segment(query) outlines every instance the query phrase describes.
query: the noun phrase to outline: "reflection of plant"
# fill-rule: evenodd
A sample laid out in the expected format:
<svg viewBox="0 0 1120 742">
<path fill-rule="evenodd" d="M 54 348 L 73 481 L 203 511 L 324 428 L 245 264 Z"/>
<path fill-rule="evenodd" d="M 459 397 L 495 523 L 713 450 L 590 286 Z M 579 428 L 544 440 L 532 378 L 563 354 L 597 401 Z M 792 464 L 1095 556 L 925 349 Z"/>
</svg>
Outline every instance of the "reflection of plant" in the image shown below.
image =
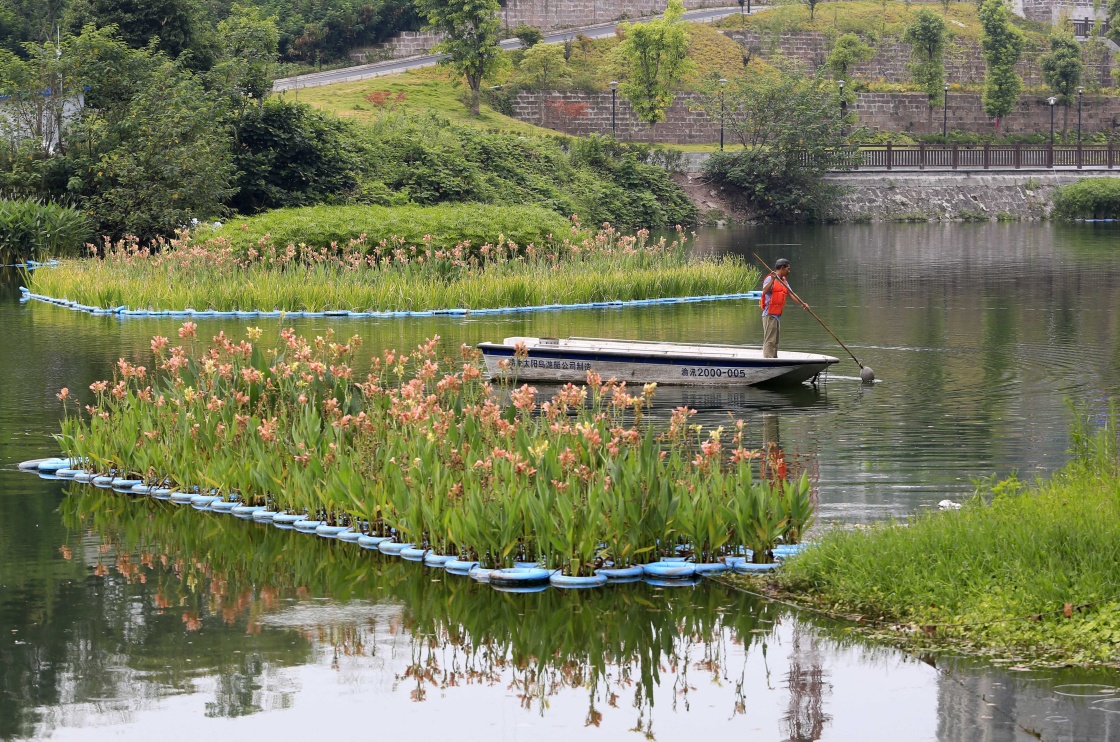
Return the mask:
<svg viewBox="0 0 1120 742">
<path fill-rule="evenodd" d="M 658 593 L 655 601 L 646 589 L 566 592 L 553 590 L 531 596 L 500 593 L 466 579 L 429 580 L 418 567 L 355 547 L 253 526 L 227 518 L 200 517 L 197 513 L 146 500 L 121 501 L 114 495 L 75 486 L 59 506 L 65 526 L 85 536 L 94 535 L 105 551 L 101 577 L 144 586 L 153 608 L 181 621 L 185 630 L 246 622 L 250 635 L 263 632 L 266 616 L 295 602 L 311 599 L 362 600 L 400 607 L 384 621 L 408 632 L 410 652 L 399 678 L 411 681 L 403 689 L 421 702 L 432 689 L 450 693 L 455 687 L 473 684 L 512 688 L 525 708 L 545 711 L 554 695 L 570 688 L 585 688 L 589 698 L 588 717 L 614 713 L 631 698 L 642 729 L 649 729 L 655 687 L 669 683 L 684 695 L 696 681 L 685 673 L 699 671 L 718 684 L 742 674 L 729 666 L 731 646 L 740 644 L 743 652 L 768 641 L 778 614 L 776 605 L 715 587 Z M 333 647 L 337 658 L 367 654 L 374 641 L 367 626 L 335 623 L 299 631 L 309 648 L 317 641 Z M 275 662 L 294 661 L 289 652 Z M 224 632 L 200 632 L 223 638 Z M 309 651 L 293 659 L 305 662 Z"/>
</svg>

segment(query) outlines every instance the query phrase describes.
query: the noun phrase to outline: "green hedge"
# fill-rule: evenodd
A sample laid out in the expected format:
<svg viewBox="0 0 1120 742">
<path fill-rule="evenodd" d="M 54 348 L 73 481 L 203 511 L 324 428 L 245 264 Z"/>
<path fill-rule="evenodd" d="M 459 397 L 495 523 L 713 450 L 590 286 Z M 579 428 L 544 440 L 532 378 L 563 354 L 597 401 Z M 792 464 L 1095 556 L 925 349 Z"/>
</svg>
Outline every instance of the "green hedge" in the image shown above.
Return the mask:
<svg viewBox="0 0 1120 742">
<path fill-rule="evenodd" d="M 247 245 L 269 234 L 277 244 L 305 244 L 324 248 L 332 242 L 343 244 L 365 233 L 371 245 L 393 237 L 403 238 L 410 245 L 420 245 L 425 235 L 431 235 L 433 246 L 450 247 L 467 240 L 475 247 L 495 242 L 501 234 L 521 245 L 543 242 L 550 235 L 561 237 L 570 234 L 570 222 L 555 212 L 537 206 L 507 206 L 467 203 L 430 206 L 320 206 L 273 210 L 253 217 L 231 220 L 216 231 L 217 236 L 229 237 L 237 245 Z"/>
<path fill-rule="evenodd" d="M 24 262 L 29 259 L 42 260 L 51 258 L 77 255 L 92 235 L 89 224 L 80 211 L 49 202 L 33 199 L 0 200 L 0 263 Z"/>
<path fill-rule="evenodd" d="M 1095 177 L 1081 179 L 1076 183 L 1056 189 L 1054 195 L 1054 218 L 1071 220 L 1093 218 L 1097 219 L 1108 218 L 1120 218 L 1120 177 Z"/>
</svg>

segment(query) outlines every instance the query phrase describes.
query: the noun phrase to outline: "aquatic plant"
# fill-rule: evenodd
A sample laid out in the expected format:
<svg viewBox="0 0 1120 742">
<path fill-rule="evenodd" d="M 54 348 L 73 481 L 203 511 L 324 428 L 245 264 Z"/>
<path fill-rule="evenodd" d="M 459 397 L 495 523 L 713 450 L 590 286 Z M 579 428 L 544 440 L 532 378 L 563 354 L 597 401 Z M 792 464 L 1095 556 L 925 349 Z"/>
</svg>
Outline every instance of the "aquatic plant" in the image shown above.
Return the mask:
<svg viewBox="0 0 1120 742">
<path fill-rule="evenodd" d="M 1091 416 L 1079 410 L 1071 433 L 1073 461 L 1051 478 L 1027 484 L 1014 475 L 981 484 L 976 496 L 959 510 L 925 512 L 900 523 L 883 523 L 867 529 L 830 531 L 785 567 L 778 581 L 785 589 L 826 607 L 881 620 L 880 630 L 891 640 L 914 645 L 939 645 L 1013 658 L 1017 662 L 1120 663 L 1120 578 L 1115 567 L 1120 555 L 1120 442 L 1115 408 L 1111 415 Z"/>
<path fill-rule="evenodd" d="M 262 329 L 248 328 L 247 338 L 235 341 L 220 332 L 210 348 L 198 348 L 197 325 L 186 321 L 179 330 L 181 346 L 160 335 L 152 338 L 153 369 L 120 358 L 112 379 L 93 383 L 94 404 L 73 411 L 68 391 L 60 395 L 68 409 L 59 438 L 67 457 L 89 461 L 94 469 L 136 476 L 148 483 L 213 490 L 227 496 L 395 536 L 419 547 L 475 560 L 487 567 L 507 567 L 519 560 L 537 561 L 571 575 L 588 575 L 608 561 L 617 566 L 642 563 L 683 549 L 708 562 L 752 548 L 756 561 L 768 561 L 775 541 L 800 534 L 798 494 L 808 489 L 806 479 L 795 485 L 753 479 L 750 464 L 757 454 L 742 447 L 742 422 L 726 451 L 718 429 L 702 439 L 703 428 L 688 423 L 692 410 L 677 408 L 666 430 L 656 430 L 644 414 L 657 392 L 653 384 L 632 395 L 624 382 L 604 381 L 591 371 L 583 388 L 568 383 L 544 402 L 530 385 L 517 386 L 510 366 L 494 385 L 483 377 L 477 351 L 464 345 L 457 360 L 440 354 L 437 336 L 406 355 L 387 350 L 373 359 L 364 377 L 354 370 L 361 338 L 337 341 L 332 331 L 310 340 L 283 329 L 279 348 L 261 349 Z"/>
<path fill-rule="evenodd" d="M 144 245 L 134 239 L 99 246 L 100 257 L 68 262 L 51 270 L 26 276 L 33 291 L 101 307 L 125 306 L 161 310 L 185 309 L 322 311 L 327 310 L 371 311 L 458 308 L 472 309 L 735 293 L 756 282 L 757 271 L 736 258 L 698 259 L 689 254 L 685 232 L 679 229 L 675 239 L 651 239 L 648 230 L 625 236 L 607 225 L 593 236 L 584 232 L 576 220 L 569 233 L 541 243 L 520 244 L 501 236 L 489 244 L 462 242 L 450 248 L 437 247 L 429 238 L 415 245 L 398 238 L 371 243 L 363 235 L 326 247 L 279 243 L 267 236 L 249 245 L 239 245 L 223 237 L 197 241 L 188 232 L 169 242 Z"/>
</svg>

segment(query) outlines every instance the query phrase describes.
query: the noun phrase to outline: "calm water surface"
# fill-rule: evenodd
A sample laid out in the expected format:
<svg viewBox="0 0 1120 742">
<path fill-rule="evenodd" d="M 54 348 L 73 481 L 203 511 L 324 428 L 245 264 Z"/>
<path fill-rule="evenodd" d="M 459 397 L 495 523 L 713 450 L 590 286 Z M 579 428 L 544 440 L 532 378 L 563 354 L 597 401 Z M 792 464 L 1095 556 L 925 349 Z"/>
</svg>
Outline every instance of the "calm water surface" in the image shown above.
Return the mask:
<svg viewBox="0 0 1120 742">
<path fill-rule="evenodd" d="M 1031 740 L 1120 740 L 1120 678 L 1115 673 L 1019 672 L 942 658 L 934 665 L 850 639 L 844 629 L 709 583 L 667 590 L 639 583 L 591 593 L 509 594 L 335 543 L 166 505 L 96 493 L 14 472 L 15 462 L 51 453 L 60 409 L 53 395 L 63 386 L 83 391 L 120 357 L 146 358 L 149 337 L 174 332 L 174 321 L 91 317 L 44 305 L 19 305 L 16 276 L 8 272 L 0 286 L 0 739 L 196 739 L 201 735 L 303 739 L 326 733 L 488 736 L 497 739 L 623 738 L 646 734 L 668 741 L 721 733 L 752 740 Z M 984 224 L 716 230 L 700 233 L 702 249 L 793 260 L 792 285 L 882 381 L 868 388 L 857 381 L 858 368 L 811 318 L 795 309 L 783 320 L 783 348 L 828 352 L 844 360 L 818 389 L 695 392 L 662 390 L 657 400 L 662 412 L 682 403 L 699 408 L 706 424 L 742 416 L 756 444 L 775 441 L 816 479 L 825 521 L 867 522 L 967 496 L 977 477 L 1048 472 L 1062 465 L 1068 444 L 1069 398 L 1097 410 L 1120 390 L 1120 252 L 1114 228 Z M 360 333 L 368 349 L 407 348 L 436 333 L 453 346 L 515 335 L 587 335 L 758 344 L 762 335 L 756 306 L 736 302 L 454 320 L 293 322 L 302 332 Z M 250 322 L 200 320 L 202 334 L 241 333 Z"/>
</svg>

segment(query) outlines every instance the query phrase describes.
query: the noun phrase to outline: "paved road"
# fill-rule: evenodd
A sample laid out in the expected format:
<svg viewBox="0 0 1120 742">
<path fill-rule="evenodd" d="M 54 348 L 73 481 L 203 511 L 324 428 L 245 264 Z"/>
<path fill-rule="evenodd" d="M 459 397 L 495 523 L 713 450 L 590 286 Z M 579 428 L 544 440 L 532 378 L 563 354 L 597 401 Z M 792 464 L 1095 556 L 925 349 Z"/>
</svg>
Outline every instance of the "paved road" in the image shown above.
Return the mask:
<svg viewBox="0 0 1120 742">
<path fill-rule="evenodd" d="M 412 69 L 435 65 L 446 55 L 425 55 L 405 59 L 369 64 L 275 80 L 273 90 L 278 92 L 358 80 L 400 73 Z M 620 21 L 579 28 L 544 35 L 545 43 L 561 43 L 580 34 L 593 38 L 601 38 L 614 35 Z M 685 12 L 683 18 L 691 22 L 708 22 L 741 12 L 739 5 L 718 8 L 702 9 Z M 518 48 L 521 43 L 516 39 L 510 39 L 499 43 L 503 49 L 510 50 Z"/>
</svg>

